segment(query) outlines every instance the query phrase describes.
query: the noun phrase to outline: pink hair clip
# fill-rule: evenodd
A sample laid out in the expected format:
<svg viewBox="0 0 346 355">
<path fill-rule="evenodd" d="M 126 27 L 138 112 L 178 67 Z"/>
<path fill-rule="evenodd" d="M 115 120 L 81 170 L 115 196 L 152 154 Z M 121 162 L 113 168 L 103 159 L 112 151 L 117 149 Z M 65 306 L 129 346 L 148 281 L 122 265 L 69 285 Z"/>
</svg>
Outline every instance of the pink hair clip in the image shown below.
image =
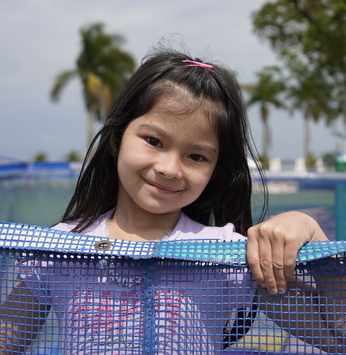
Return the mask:
<svg viewBox="0 0 346 355">
<path fill-rule="evenodd" d="M 201 67 L 213 72 L 212 68 L 214 67 L 211 65 L 199 62 L 186 59 L 182 61 L 185 63 L 190 63 L 185 66 L 197 67 Z"/>
</svg>

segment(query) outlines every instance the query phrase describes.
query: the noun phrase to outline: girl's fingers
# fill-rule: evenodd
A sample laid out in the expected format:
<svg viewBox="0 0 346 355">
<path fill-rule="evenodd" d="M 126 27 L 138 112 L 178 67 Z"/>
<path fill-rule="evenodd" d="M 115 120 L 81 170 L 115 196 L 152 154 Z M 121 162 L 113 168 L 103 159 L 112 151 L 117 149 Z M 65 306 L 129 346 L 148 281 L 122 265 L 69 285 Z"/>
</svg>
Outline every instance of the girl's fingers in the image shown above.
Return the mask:
<svg viewBox="0 0 346 355">
<path fill-rule="evenodd" d="M 296 262 L 296 257 L 299 250 L 307 241 L 315 241 L 328 240 L 317 222 L 309 216 L 300 212 L 288 212 L 276 216 L 266 221 L 252 227 L 248 231 L 248 242 L 247 253 L 248 263 L 255 279 L 261 286 L 266 288 L 271 294 L 282 293 L 286 292 L 287 281 L 292 279 L 293 274 Z"/>
<path fill-rule="evenodd" d="M 283 240 L 274 240 L 274 243 L 272 245 L 273 270 L 273 272 L 276 282 L 276 287 L 278 288 L 272 290 L 272 294 L 280 293 L 281 294 L 285 292 L 287 287 L 286 283 L 285 268 L 285 254 L 286 250 L 285 248 L 285 244 Z"/>
<path fill-rule="evenodd" d="M 298 252 L 300 248 L 304 243 L 300 244 L 297 244 L 297 241 L 293 240 L 289 241 L 286 241 L 285 245 L 284 264 L 284 274 L 286 281 L 292 280 L 293 273 L 296 265 L 296 260 Z"/>
<path fill-rule="evenodd" d="M 261 286 L 266 288 L 270 294 L 274 294 L 278 293 L 281 294 L 285 292 L 287 287 L 287 280 L 291 280 L 294 269 L 296 256 L 298 251 L 297 241 L 294 237 L 291 241 L 289 238 L 285 238 L 281 233 L 274 233 L 262 228 L 252 228 L 248 234 L 248 252 L 247 250 L 248 263 L 255 279 Z"/>
<path fill-rule="evenodd" d="M 276 276 L 274 270 L 273 263 L 272 246 L 270 240 L 259 233 L 255 230 L 252 230 L 250 234 L 248 239 L 247 250 L 247 260 L 253 275 L 257 283 L 261 286 L 267 288 L 268 292 L 273 294 L 277 293 L 277 287 Z"/>
<path fill-rule="evenodd" d="M 248 238 L 247 247 L 247 261 L 251 270 L 253 276 L 256 281 L 261 287 L 265 287 L 264 277 L 262 271 L 259 260 L 259 257 L 258 242 L 256 237 L 252 237 L 254 233 L 251 233 L 251 237 Z"/>
<path fill-rule="evenodd" d="M 277 284 L 275 275 L 274 271 L 273 258 L 273 251 L 272 245 L 269 239 L 262 235 L 259 235 L 259 260 L 261 269 L 263 274 L 265 287 L 266 287 L 269 293 L 273 294 L 277 294 Z"/>
</svg>

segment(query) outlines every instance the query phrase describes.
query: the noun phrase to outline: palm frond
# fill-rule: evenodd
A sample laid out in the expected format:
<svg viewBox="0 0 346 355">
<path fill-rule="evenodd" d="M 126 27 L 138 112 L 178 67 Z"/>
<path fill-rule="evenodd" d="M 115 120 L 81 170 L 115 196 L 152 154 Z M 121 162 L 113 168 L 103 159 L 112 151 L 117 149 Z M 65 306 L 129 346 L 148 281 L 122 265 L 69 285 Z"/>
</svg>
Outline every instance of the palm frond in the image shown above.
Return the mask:
<svg viewBox="0 0 346 355">
<path fill-rule="evenodd" d="M 62 90 L 70 80 L 78 75 L 78 72 L 75 70 L 70 70 L 68 71 L 62 72 L 62 73 L 58 75 L 56 79 L 50 92 L 50 96 L 53 101 L 56 102 L 58 101 Z"/>
</svg>

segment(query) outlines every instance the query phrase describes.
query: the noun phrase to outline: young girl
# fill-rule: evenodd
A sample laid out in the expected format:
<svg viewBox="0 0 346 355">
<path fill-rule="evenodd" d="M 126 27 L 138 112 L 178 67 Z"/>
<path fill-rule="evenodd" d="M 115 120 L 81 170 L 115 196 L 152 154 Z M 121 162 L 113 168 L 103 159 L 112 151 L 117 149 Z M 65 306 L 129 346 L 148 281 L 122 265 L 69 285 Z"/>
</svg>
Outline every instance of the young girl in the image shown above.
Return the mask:
<svg viewBox="0 0 346 355">
<path fill-rule="evenodd" d="M 247 156 L 253 156 L 244 104 L 236 79 L 227 69 L 195 60 L 184 54 L 168 50 L 154 52 L 146 58 L 119 96 L 107 121 L 91 145 L 73 196 L 61 221 L 54 229 L 92 235 L 96 239 L 118 239 L 135 242 L 184 240 L 229 241 L 248 239 L 247 257 L 254 279 L 272 295 L 286 293 L 287 282 L 292 276 L 298 250 L 305 242 L 328 240 L 317 223 L 305 214 L 293 212 L 280 215 L 253 227 L 250 202 L 252 190 Z M 187 277 L 178 288 L 168 282 L 154 298 L 156 317 L 151 327 L 156 331 L 154 350 L 147 352 L 142 340 L 145 332 L 142 326 L 144 276 L 142 270 L 135 269 L 128 259 L 115 264 L 111 279 L 103 274 L 102 265 L 96 267 L 99 283 L 91 288 L 79 286 L 72 289 L 70 285 L 86 285 L 89 276 L 84 267 L 76 271 L 75 263 L 66 262 L 63 270 L 70 270 L 57 280 L 56 275 L 61 274 L 62 262 L 38 263 L 30 266 L 3 309 L 14 309 L 20 303 L 17 299 L 26 300 L 25 313 L 17 313 L 17 324 L 12 313 L 4 311 L 2 317 L 3 335 L 0 344 L 1 354 L 23 352 L 39 328 L 51 308 L 56 312 L 62 337 L 60 343 L 60 354 L 208 354 L 221 352 L 223 328 L 232 308 L 226 304 L 235 299 L 238 309 L 253 308 L 255 287 L 250 273 L 231 276 L 223 272 L 215 273 L 215 285 L 221 282 L 224 288 L 209 289 L 203 271 L 197 280 Z M 162 260 L 153 271 L 159 283 L 167 268 Z M 166 323 L 156 315 L 166 314 L 168 301 L 176 313 L 171 309 Z M 191 287 L 197 281 L 206 294 L 196 293 Z M 131 305 L 132 313 L 124 313 L 121 304 Z M 120 269 L 126 269 L 126 278 L 117 276 Z M 173 313 L 184 319 L 177 326 Z M 19 334 L 22 340 L 16 342 L 11 333 Z M 38 279 L 43 268 L 47 275 L 45 279 Z M 272 306 L 273 319 L 280 314 Z M 28 304 L 33 306 L 28 314 Z"/>
</svg>

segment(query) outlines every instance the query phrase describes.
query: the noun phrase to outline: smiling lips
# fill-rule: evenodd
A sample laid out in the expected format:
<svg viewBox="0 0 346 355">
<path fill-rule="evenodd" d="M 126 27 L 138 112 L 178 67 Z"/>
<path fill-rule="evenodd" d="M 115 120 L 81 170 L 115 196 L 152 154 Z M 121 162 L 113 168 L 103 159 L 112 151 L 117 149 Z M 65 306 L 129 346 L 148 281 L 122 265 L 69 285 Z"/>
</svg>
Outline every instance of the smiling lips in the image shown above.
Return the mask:
<svg viewBox="0 0 346 355">
<path fill-rule="evenodd" d="M 173 194 L 178 193 L 186 190 L 184 189 L 178 189 L 165 186 L 155 183 L 147 181 L 148 180 L 143 179 L 146 184 L 153 188 L 157 191 L 164 194 Z"/>
</svg>

